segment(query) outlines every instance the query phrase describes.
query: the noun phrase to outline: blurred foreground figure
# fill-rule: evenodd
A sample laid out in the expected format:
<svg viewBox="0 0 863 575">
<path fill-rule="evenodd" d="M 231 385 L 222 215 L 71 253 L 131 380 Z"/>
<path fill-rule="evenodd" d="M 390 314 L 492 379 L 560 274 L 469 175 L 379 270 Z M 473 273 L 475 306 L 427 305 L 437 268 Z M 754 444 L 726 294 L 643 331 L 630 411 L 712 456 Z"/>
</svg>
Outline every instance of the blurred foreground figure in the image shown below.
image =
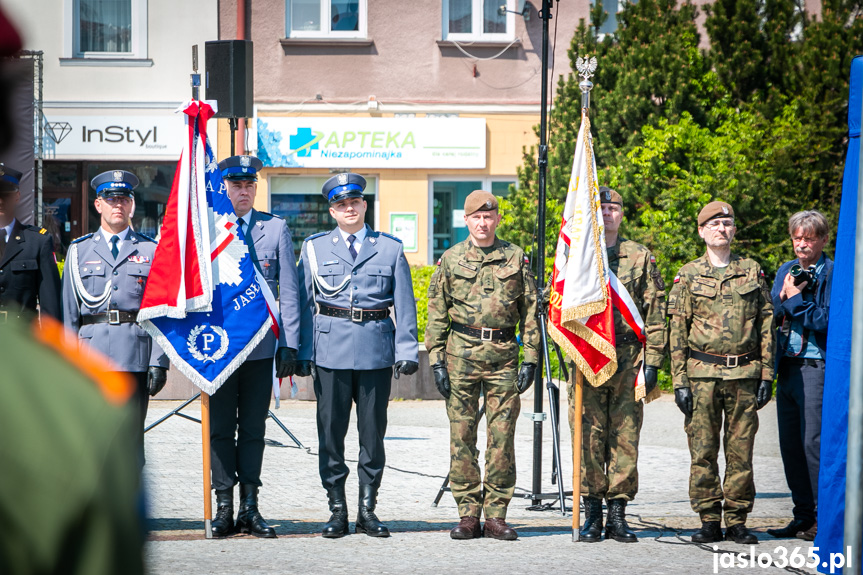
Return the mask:
<svg viewBox="0 0 863 575">
<path fill-rule="evenodd" d="M 60 573 L 66 575 L 143 574 L 143 535 L 138 466 L 136 462 L 136 412 L 128 403 L 134 388 L 127 375 L 111 372 L 107 360 L 92 355 L 83 361 L 77 349 L 68 347 L 61 324 L 43 315 L 41 330 L 14 319 L 0 327 L 0 436 L 0 527 L 0 574 L 9 575 Z"/>
</svg>

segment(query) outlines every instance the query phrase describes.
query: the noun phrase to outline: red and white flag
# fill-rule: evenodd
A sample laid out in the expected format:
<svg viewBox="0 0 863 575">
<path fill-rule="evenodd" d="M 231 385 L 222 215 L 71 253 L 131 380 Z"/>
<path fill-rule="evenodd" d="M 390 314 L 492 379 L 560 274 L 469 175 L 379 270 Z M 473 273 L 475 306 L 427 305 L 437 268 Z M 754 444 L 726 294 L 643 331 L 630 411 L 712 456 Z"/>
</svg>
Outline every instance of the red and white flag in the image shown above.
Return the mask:
<svg viewBox="0 0 863 575">
<path fill-rule="evenodd" d="M 614 307 L 619 311 L 644 345 L 645 339 L 643 321 L 637 307 L 625 287 L 608 268 L 604 230 L 588 114 L 584 112 L 575 150 L 573 166 L 560 229 L 552 277 L 548 328 L 551 336 L 575 362 L 591 385 L 600 386 L 617 371 L 617 359 L 615 350 Z M 636 400 L 644 396 L 643 369 L 636 381 Z"/>
</svg>

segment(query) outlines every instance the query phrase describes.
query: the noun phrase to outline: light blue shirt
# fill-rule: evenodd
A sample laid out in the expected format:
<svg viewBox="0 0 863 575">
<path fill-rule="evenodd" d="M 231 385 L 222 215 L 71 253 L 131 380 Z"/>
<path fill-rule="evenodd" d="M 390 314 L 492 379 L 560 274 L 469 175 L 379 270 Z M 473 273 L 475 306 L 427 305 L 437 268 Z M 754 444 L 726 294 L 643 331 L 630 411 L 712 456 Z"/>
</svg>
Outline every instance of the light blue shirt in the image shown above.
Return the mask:
<svg viewBox="0 0 863 575">
<path fill-rule="evenodd" d="M 804 341 L 803 337 L 805 329 L 801 321 L 795 319 L 791 321 L 790 330 L 787 336 L 787 343 L 785 357 L 795 357 L 807 359 L 824 359 L 813 337 L 807 337 L 805 349 L 803 346 Z M 815 272 L 816 276 L 820 275 L 826 263 L 825 256 L 822 254 L 816 266 Z M 807 289 L 801 294 L 805 302 L 814 301 L 814 290 Z"/>
</svg>

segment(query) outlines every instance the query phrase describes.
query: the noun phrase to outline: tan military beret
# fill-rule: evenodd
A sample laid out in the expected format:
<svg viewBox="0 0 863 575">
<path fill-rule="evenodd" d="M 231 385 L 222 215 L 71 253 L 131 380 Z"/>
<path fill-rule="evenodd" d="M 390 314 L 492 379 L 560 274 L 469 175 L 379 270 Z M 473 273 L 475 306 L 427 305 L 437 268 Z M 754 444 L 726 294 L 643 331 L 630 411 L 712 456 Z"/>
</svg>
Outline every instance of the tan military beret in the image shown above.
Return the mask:
<svg viewBox="0 0 863 575">
<path fill-rule="evenodd" d="M 614 190 L 609 188 L 605 186 L 600 186 L 599 190 L 601 203 L 612 203 L 617 204 L 622 206 L 622 198 L 620 194 Z"/>
<path fill-rule="evenodd" d="M 477 190 L 470 193 L 466 198 L 464 206 L 465 216 L 468 216 L 478 211 L 490 211 L 498 209 L 498 203 L 497 199 L 492 193 L 482 190 Z"/>
<path fill-rule="evenodd" d="M 707 204 L 700 212 L 698 216 L 698 225 L 703 226 L 708 221 L 717 217 L 729 217 L 734 218 L 734 212 L 731 205 L 722 201 L 714 201 Z"/>
</svg>

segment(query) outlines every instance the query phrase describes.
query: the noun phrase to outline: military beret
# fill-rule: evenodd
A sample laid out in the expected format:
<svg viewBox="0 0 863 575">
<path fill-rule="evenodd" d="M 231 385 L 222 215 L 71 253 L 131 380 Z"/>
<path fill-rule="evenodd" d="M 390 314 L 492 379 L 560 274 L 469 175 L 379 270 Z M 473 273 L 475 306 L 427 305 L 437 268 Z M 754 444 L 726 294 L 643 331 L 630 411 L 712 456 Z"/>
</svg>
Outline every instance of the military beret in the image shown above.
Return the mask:
<svg viewBox="0 0 863 575">
<path fill-rule="evenodd" d="M 18 190 L 23 173 L 16 170 L 5 166 L 4 164 L 0 163 L 0 192 L 12 192 Z"/>
<path fill-rule="evenodd" d="M 617 204 L 623 206 L 622 199 L 619 193 L 612 189 L 608 187 L 604 186 L 600 186 L 599 189 L 601 203 L 612 203 Z"/>
<path fill-rule="evenodd" d="M 327 180 L 322 187 L 322 193 L 329 203 L 334 203 L 344 199 L 353 197 L 362 198 L 364 190 L 366 186 L 366 180 L 361 175 L 353 173 L 342 173 L 334 176 Z"/>
<path fill-rule="evenodd" d="M 227 158 L 218 163 L 222 178 L 225 180 L 246 180 L 257 181 L 257 172 L 261 170 L 263 166 L 263 162 L 254 156 L 240 155 Z"/>
<path fill-rule="evenodd" d="M 700 211 L 697 219 L 699 227 L 704 225 L 709 220 L 719 217 L 729 217 L 734 218 L 734 212 L 731 205 L 722 201 L 713 201 L 709 203 Z"/>
<path fill-rule="evenodd" d="M 109 196 L 122 196 L 133 197 L 133 190 L 139 185 L 139 180 L 136 175 L 128 171 L 122 170 L 114 170 L 104 172 L 98 175 L 91 180 L 91 185 L 96 191 L 98 196 L 108 197 Z"/>
<path fill-rule="evenodd" d="M 482 190 L 477 190 L 470 193 L 465 200 L 464 208 L 465 216 L 468 216 L 478 211 L 492 211 L 498 209 L 498 203 L 497 199 L 492 193 Z"/>
</svg>

